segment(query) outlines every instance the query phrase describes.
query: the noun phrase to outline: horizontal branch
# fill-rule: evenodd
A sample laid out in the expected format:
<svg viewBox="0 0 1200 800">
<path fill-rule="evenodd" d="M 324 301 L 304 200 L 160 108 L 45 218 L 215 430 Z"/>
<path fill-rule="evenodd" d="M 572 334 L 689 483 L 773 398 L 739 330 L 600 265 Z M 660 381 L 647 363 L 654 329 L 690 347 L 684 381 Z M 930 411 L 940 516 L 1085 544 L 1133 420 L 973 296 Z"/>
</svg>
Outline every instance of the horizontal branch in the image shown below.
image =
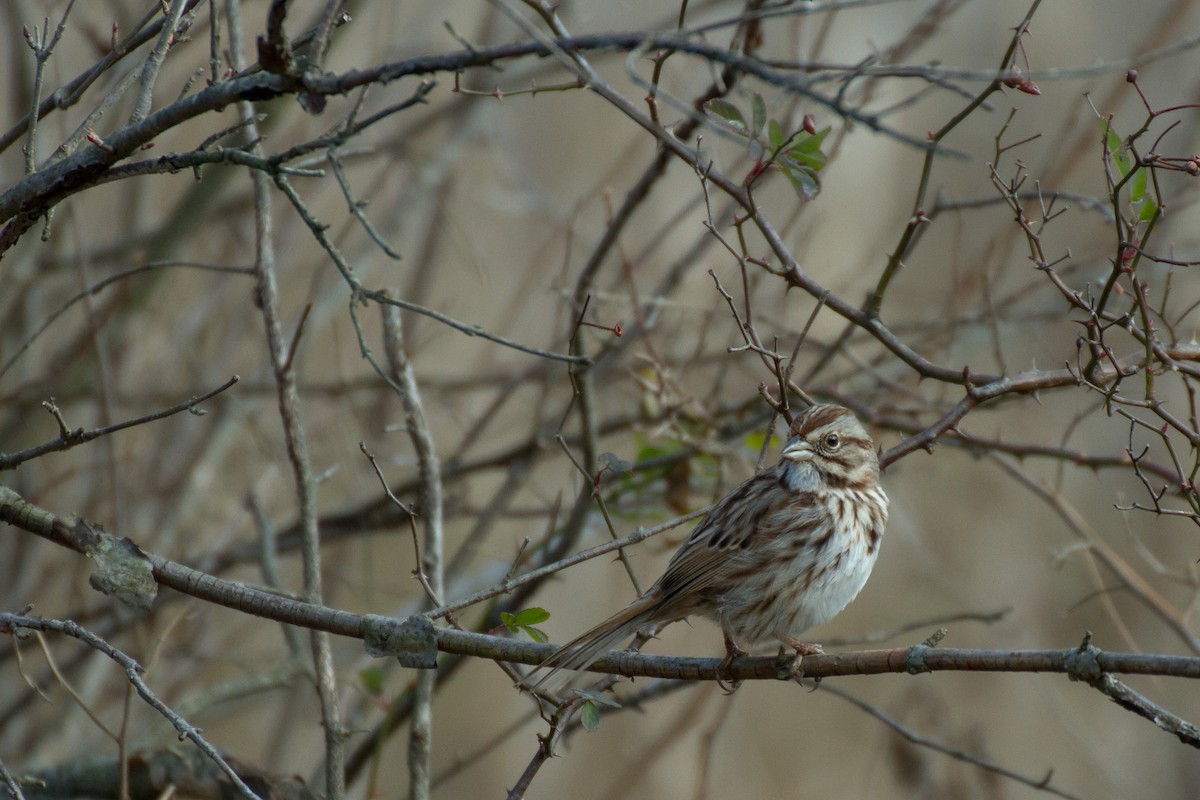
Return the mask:
<svg viewBox="0 0 1200 800">
<path fill-rule="evenodd" d="M 991 650 L 941 648 L 920 644 L 911 647 L 805 656 L 802 661 L 803 675 L 815 678 L 856 675 L 950 671 L 1055 672 L 1090 681 L 1105 673 L 1156 675 L 1200 679 L 1200 657 L 1153 654 L 1103 652 L 1094 648 L 1057 650 Z M 140 555 L 149 563 L 154 579 L 160 584 L 201 599 L 272 620 L 354 638 L 364 638 L 369 619 L 353 612 L 311 604 L 210 575 L 139 549 Z M 746 680 L 779 679 L 791 666 L 793 657 L 743 657 L 734 659 L 727 674 L 717 675 L 721 659 L 646 655 L 630 651 L 611 651 L 589 667 L 590 671 L 635 676 L 693 680 L 715 680 L 719 677 Z M 95 540 L 116 538 L 78 517 L 60 517 L 28 503 L 8 487 L 0 487 L 0 520 L 80 552 L 93 550 Z M 438 651 L 531 665 L 539 664 L 555 651 L 555 646 L 466 631 L 431 628 Z"/>
<path fill-rule="evenodd" d="M 90 186 L 112 165 L 133 155 L 159 135 L 187 121 L 242 100 L 261 101 L 292 94 L 326 97 L 344 95 L 367 85 L 391 82 L 405 77 L 457 71 L 526 56 L 547 57 L 552 51 L 542 42 L 527 42 L 417 57 L 338 74 L 306 74 L 302 76 L 259 72 L 218 82 L 106 135 L 103 146 L 91 146 L 26 177 L 0 195 L 0 221 L 17 220 L 6 225 L 0 236 L 0 254 L 34 221 L 61 199 Z M 814 91 L 804 79 L 774 68 L 752 57 L 675 34 L 628 32 L 555 39 L 552 46 L 570 51 L 628 50 L 666 48 L 722 63 L 827 106 L 837 113 L 884 134 L 924 149 L 931 147 L 928 142 L 889 129 L 876 118 L 843 106 L 839 100 Z"/>
<path fill-rule="evenodd" d="M 353 613 L 308 603 L 216 577 L 142 550 L 128 539 L 119 540 L 88 521 L 73 516 L 64 518 L 28 503 L 8 487 L 0 486 L 0 520 L 92 557 L 107 575 L 92 574 L 92 585 L 140 607 L 149 607 L 155 593 L 141 584 L 141 575 L 149 574 L 154 583 L 246 613 L 297 626 L 365 640 L 371 655 L 398 657 L 405 666 L 436 667 L 439 652 L 538 666 L 556 650 L 555 646 L 454 629 L 435 628 L 427 615 L 417 615 L 406 620 Z M 995 650 L 939 648 L 926 642 L 905 648 L 810 655 L 797 662 L 795 656 L 741 657 L 726 665 L 722 659 L 647 655 L 632 651 L 610 651 L 587 668 L 602 673 L 693 681 L 792 680 L 799 676 L 811 678 L 892 673 L 918 674 L 933 671 L 1058 672 L 1096 688 L 1122 707 L 1146 718 L 1192 747 L 1200 747 L 1200 729 L 1153 703 L 1113 677 L 1114 673 L 1152 675 L 1200 679 L 1200 657 L 1171 655 L 1104 652 L 1091 645 L 1089 632 L 1079 647 L 1062 650 Z"/>
<path fill-rule="evenodd" d="M 1108 652 L 1095 649 L 1013 650 L 941 648 L 920 644 L 901 648 L 806 655 L 801 662 L 801 675 L 810 678 L 887 674 L 917 674 L 940 671 L 1043 672 L 1069 674 L 1075 680 L 1089 680 L 1090 670 L 1100 673 L 1139 674 L 1200 679 L 1200 657 Z M 745 656 L 733 659 L 727 671 L 721 672 L 722 658 L 647 655 L 633 651 L 610 651 L 586 669 L 599 673 L 693 681 L 742 680 L 788 680 L 795 656 Z M 451 629 L 435 629 L 438 649 L 444 652 L 533 665 L 538 665 L 557 649 L 556 645 L 535 643 Z"/>
</svg>

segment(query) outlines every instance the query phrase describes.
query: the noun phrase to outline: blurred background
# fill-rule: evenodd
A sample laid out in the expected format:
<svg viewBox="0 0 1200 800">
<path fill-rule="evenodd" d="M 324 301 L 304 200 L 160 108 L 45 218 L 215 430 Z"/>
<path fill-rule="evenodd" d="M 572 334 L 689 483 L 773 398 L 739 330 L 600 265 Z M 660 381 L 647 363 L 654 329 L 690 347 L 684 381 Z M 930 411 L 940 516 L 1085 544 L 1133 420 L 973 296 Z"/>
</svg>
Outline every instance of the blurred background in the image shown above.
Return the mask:
<svg viewBox="0 0 1200 800">
<path fill-rule="evenodd" d="M 790 356 L 818 301 L 753 264 L 744 272 L 704 223 L 736 243 L 729 199 L 671 158 L 598 263 L 588 268 L 611 221 L 658 157 L 657 140 L 550 58 L 523 57 L 437 75 L 427 98 L 343 143 L 337 153 L 360 211 L 400 259 L 389 258 L 355 216 L 321 149 L 299 165 L 325 174 L 290 181 L 364 284 L 534 348 L 570 352 L 581 292 L 589 298 L 577 345 L 599 361 L 591 373 L 599 448 L 638 467 L 602 487 L 618 536 L 704 506 L 754 471 L 771 415 L 757 388 L 778 384 L 744 342 L 710 269 L 768 346 Z M 297 506 L 252 274 L 255 236 L 252 185 L 244 168 L 214 165 L 99 184 L 59 204 L 44 242 L 40 223 L 0 260 L 0 450 L 12 453 L 56 437 L 57 422 L 40 404 L 53 397 L 69 426 L 91 428 L 134 418 L 242 378 L 198 415 L 182 414 L 25 462 L 2 479 L 24 497 L 59 514 L 78 513 L 158 554 L 233 579 L 264 584 L 255 506 L 277 534 L 284 587 L 298 589 Z M 957 426 L 976 446 L 947 441 L 893 461 L 882 478 L 893 508 L 880 560 L 861 598 L 810 638 L 849 647 L 904 647 L 946 625 L 946 647 L 1071 648 L 1090 630 L 1101 649 L 1196 655 L 1197 522 L 1116 507 L 1153 504 L 1125 449 L 1190 477 L 1197 454 L 1185 437 L 1107 413 L 1101 391 L 1072 386 L 983 404 Z M 1028 241 L 992 180 L 1024 179 L 1026 213 L 1065 286 L 1094 298 L 1120 256 L 1106 176 L 1103 117 L 1120 137 L 1140 129 L 1153 109 L 1200 102 L 1200 3 L 1156 0 L 1137 4 L 1059 0 L 1039 6 L 1015 60 L 1041 94 L 1005 89 L 953 130 L 930 169 L 926 226 L 885 296 L 881 320 L 920 355 L 951 369 L 1005 375 L 1077 364 L 1082 317 L 1031 261 Z M 804 199 L 776 172 L 755 183 L 754 196 L 808 275 L 854 306 L 873 289 L 913 213 L 925 152 L 891 133 L 922 141 L 966 107 L 993 76 L 1029 5 L 972 1 L 797 4 L 761 19 L 756 55 L 887 128 L 852 122 L 811 98 L 741 75 L 725 97 L 749 116 L 756 94 L 785 131 L 828 127 L 818 194 Z M 832 692 L 754 681 L 727 698 L 713 685 L 686 687 L 569 736 L 535 780 L 529 797 L 1028 797 L 1041 791 L 914 743 Z M 535 564 L 589 485 L 554 438 L 560 432 L 582 460 L 581 420 L 567 367 L 405 312 L 405 336 L 445 474 L 448 599 L 458 598 Z M 344 280 L 283 195 L 274 193 L 273 232 L 287 337 L 307 313 L 295 360 L 322 521 L 326 605 L 400 616 L 422 609 L 409 525 L 389 507 L 358 443 L 367 443 L 392 485 L 412 491 L 417 469 L 400 402 L 361 356 Z M 260 769 L 317 780 L 323 751 L 319 704 L 298 651 L 276 624 L 163 591 L 154 612 L 141 617 L 87 587 L 88 560 L 8 526 L 0 534 L 0 607 L 79 620 L 140 660 L 159 695 L 202 727 L 211 742 Z M 830 679 L 912 731 L 1078 797 L 1195 797 L 1200 767 L 1195 751 L 1064 675 L 965 673 Z M 117 730 L 129 701 L 121 671 L 75 642 L 51 637 L 0 651 L 0 760 L 22 774 L 118 752 L 79 704 Z M 434 706 L 435 797 L 498 796 L 518 780 L 547 725 L 493 662 L 467 659 L 440 684 Z M 822 308 L 796 354 L 794 375 L 814 397 L 854 403 L 885 452 L 936 420 L 965 395 L 962 386 L 923 380 L 871 337 Z M 460 2 L 345 3 L 351 20 L 334 31 L 324 69 L 339 73 L 420 56 L 529 40 L 504 8 L 545 29 L 526 6 Z M 367 658 L 357 640 L 333 641 L 351 752 L 365 749 L 350 795 L 404 796 L 406 730 L 369 742 L 414 674 Z M 558 575 L 521 603 L 551 612 L 540 628 L 560 643 L 622 607 L 637 594 L 620 562 L 601 557 Z M 44 96 L 89 69 L 158 3 L 107 0 L 76 4 L 46 70 Z M 361 100 L 360 118 L 415 94 L 420 78 L 406 77 L 308 114 L 290 96 L 257 104 L 267 154 L 332 131 Z M 17 126 L 29 109 L 35 62 L 19 31 L 61 19 L 66 2 L 4 2 L 2 130 Z M 563 1 L 556 10 L 571 35 L 678 29 L 679 3 Z M 1195 182 L 1187 173 L 1162 171 L 1150 191 L 1166 210 L 1148 247 L 1181 263 L 1197 258 Z M 1165 339 L 1193 348 L 1200 283 L 1187 266 L 1140 264 Z M 211 9 L 204 1 L 166 59 L 153 100 L 161 108 L 209 80 Z M 721 66 L 678 52 L 662 62 L 657 114 L 670 129 L 718 77 Z M 115 64 L 74 105 L 47 115 L 37 128 L 38 159 L 50 155 L 144 55 Z M 600 48 L 586 54 L 602 78 L 644 113 L 653 61 Z M 1186 159 L 1199 150 L 1194 108 L 1155 117 L 1141 150 Z M 718 48 L 733 41 L 740 3 L 690 2 L 683 27 Z M 701 151 L 737 183 L 755 166 L 746 144 L 711 121 L 699 129 Z M 191 150 L 238 119 L 233 108 L 172 128 L 138 159 Z M 720 631 L 700 621 L 671 627 L 650 652 L 720 655 Z M 1189 721 L 1200 717 L 1196 688 L 1177 678 L 1130 679 L 1130 684 Z M 642 586 L 650 585 L 688 530 L 687 525 L 626 551 Z M 129 747 L 155 750 L 175 741 L 167 723 L 134 700 L 127 710 Z M 242 2 L 244 41 L 218 44 L 243 48 L 252 64 L 269 3 Z M 1190 376 L 1163 373 L 1156 394 L 1190 423 Z M 290 2 L 286 28 L 293 37 L 313 27 L 324 3 Z M 5 189 L 24 176 L 23 135 L 0 154 Z M 592 510 L 570 551 L 609 540 L 603 518 Z M 101 137 L 125 124 L 133 91 L 91 125 Z M 382 353 L 380 311 L 359 308 L 367 346 Z M 748 253 L 779 268 L 766 245 L 746 226 Z M 901 64 L 930 78 L 875 75 L 868 68 Z M 496 626 L 482 606 L 459 615 L 466 626 Z M 1140 348 L 1117 328 L 1111 341 L 1120 358 Z M 1173 490 L 1162 504 L 1189 509 Z"/>
</svg>

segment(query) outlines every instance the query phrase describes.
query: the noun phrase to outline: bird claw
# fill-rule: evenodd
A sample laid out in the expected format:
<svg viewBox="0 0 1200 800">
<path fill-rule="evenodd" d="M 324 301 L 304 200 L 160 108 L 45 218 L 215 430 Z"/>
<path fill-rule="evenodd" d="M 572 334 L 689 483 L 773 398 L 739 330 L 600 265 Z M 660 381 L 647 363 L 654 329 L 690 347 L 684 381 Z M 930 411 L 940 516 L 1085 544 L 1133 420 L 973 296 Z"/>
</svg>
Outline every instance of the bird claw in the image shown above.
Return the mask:
<svg viewBox="0 0 1200 800">
<path fill-rule="evenodd" d="M 796 640 L 788 639 L 784 643 L 795 651 L 789 658 L 785 647 L 781 646 L 777 658 L 777 676 L 780 680 L 795 681 L 800 682 L 805 676 L 803 666 L 803 657 L 809 655 L 818 655 L 825 654 L 822 646 L 818 644 L 807 643 Z M 812 680 L 817 683 L 821 681 L 819 677 Z"/>
<path fill-rule="evenodd" d="M 719 688 L 727 695 L 731 695 L 742 685 L 743 681 L 732 678 L 731 669 L 732 662 L 734 658 L 746 654 L 743 652 L 735 655 L 731 653 L 724 658 L 718 666 L 716 682 Z"/>
<path fill-rule="evenodd" d="M 732 695 L 741 685 L 743 681 L 732 679 L 732 663 L 735 658 L 747 655 L 746 651 L 740 648 L 727 632 L 725 638 L 726 656 L 717 667 L 717 686 L 727 695 Z"/>
</svg>

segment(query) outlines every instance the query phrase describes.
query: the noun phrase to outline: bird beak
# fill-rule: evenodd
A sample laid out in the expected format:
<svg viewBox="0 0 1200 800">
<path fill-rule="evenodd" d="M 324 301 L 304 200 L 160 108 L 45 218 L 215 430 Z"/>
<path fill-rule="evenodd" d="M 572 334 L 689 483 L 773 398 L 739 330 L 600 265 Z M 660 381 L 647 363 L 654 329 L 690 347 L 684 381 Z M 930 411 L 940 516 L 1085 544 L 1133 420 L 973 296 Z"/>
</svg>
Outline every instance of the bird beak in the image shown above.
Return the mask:
<svg viewBox="0 0 1200 800">
<path fill-rule="evenodd" d="M 815 453 L 809 442 L 802 438 L 796 437 L 785 445 L 781 452 L 782 457 L 790 460 L 799 462 L 810 461 L 814 457 Z"/>
</svg>

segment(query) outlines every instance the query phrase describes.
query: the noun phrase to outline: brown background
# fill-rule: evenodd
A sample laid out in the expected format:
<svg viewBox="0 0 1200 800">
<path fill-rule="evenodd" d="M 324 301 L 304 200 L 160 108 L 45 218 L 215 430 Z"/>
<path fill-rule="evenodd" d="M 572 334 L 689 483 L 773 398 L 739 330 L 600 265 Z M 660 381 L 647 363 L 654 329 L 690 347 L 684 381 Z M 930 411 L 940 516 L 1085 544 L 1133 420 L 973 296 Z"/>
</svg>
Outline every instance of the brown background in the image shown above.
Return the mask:
<svg viewBox="0 0 1200 800">
<path fill-rule="evenodd" d="M 252 278 L 177 267 L 128 279 L 63 315 L 0 380 L 0 447 L 11 452 L 54 437 L 54 421 L 37 404 L 53 395 L 71 425 L 88 427 L 136 416 L 214 387 L 236 372 L 244 381 L 198 417 L 182 415 L 27 464 L 4 480 L 43 507 L 85 515 L 157 552 L 193 565 L 254 538 L 245 498 L 253 491 L 280 529 L 297 519 Z M 332 176 L 293 181 L 365 282 L 516 340 L 562 352 L 573 314 L 566 300 L 611 211 L 656 153 L 653 140 L 600 98 L 580 90 L 496 98 L 454 94 L 452 75 L 441 75 L 428 103 L 373 129 L 344 149 L 348 173 L 369 217 L 404 260 L 387 260 L 352 218 Z M 988 458 L 942 446 L 901 459 L 883 476 L 893 509 L 881 559 L 862 597 L 812 638 L 853 636 L 953 613 L 1012 609 L 999 624 L 950 623 L 950 647 L 1068 648 L 1090 629 L 1103 649 L 1189 654 L 1185 644 L 1097 564 L 1060 516 Z M 708 797 L 1029 797 L 1036 791 L 899 739 L 893 731 L 828 693 L 757 682 L 726 698 L 713 686 L 691 687 L 638 712 L 606 716 L 598 733 L 576 735 L 535 781 L 531 797 L 697 797 L 706 770 Z M 1064 676 L 946 674 L 838 679 L 839 685 L 928 736 L 1086 797 L 1194 797 L 1200 778 L 1196 752 Z M 1195 3 L 1045 2 L 1024 44 L 1041 96 L 1007 92 L 947 140 L 969 158 L 936 162 L 933 189 L 944 199 L 996 198 L 986 169 L 1009 108 L 1017 109 L 1007 140 L 1042 134 L 1000 163 L 1007 179 L 1017 157 L 1048 188 L 1095 197 L 1104 193 L 1099 123 L 1084 94 L 1126 134 L 1145 116 L 1124 75 L 1123 59 L 1195 35 L 1200 19 Z M 189 171 L 101 186 L 59 206 L 49 243 L 30 233 L 0 264 L 3 361 L 56 309 L 87 285 L 140 264 L 170 260 L 247 266 L 254 259 L 250 183 L 243 169 L 209 167 L 198 184 Z M 885 304 L 883 320 L 931 359 L 982 373 L 1073 363 L 1079 327 L 1031 264 L 1008 210 L 993 206 L 940 216 L 908 260 Z M 407 314 L 406 329 L 440 454 L 479 458 L 543 433 L 547 449 L 466 572 L 448 577 L 453 598 L 504 575 L 524 536 L 541 537 L 555 497 L 569 507 L 583 485 L 551 439 L 570 392 L 564 369 Z M 359 355 L 341 279 L 280 195 L 275 197 L 276 243 L 288 327 L 312 304 L 298 356 L 304 417 L 326 514 L 378 498 L 379 486 L 356 448 L 366 440 L 394 480 L 414 471 L 401 410 Z M 287 661 L 278 626 L 189 600 L 172 604 L 115 641 L 150 667 L 149 680 L 169 703 L 189 708 L 212 742 L 263 768 L 311 776 L 322 754 L 317 697 L 306 682 L 212 705 L 207 693 Z M 741 339 L 706 270 L 741 298 L 736 261 L 709 245 L 662 304 L 653 334 L 598 372 L 601 417 L 636 414 L 653 400 L 636 380 L 656 361 L 670 371 L 671 399 L 699 424 L 638 425 L 643 440 L 661 444 L 684 434 L 716 458 L 694 464 L 688 506 L 699 507 L 751 472 L 757 454 L 742 441 L 717 441 L 708 423 L 714 405 L 749 402 L 768 373 L 751 355 L 725 353 Z M 802 102 L 797 109 L 834 128 L 822 194 L 804 206 L 778 177 L 756 193 L 807 271 L 853 303 L 874 283 L 910 214 L 922 155 L 861 125 L 848 130 L 830 110 Z M 544 726 L 493 663 L 470 662 L 437 695 L 434 732 L 439 797 L 499 796 L 522 771 Z M 1145 492 L 1130 470 L 1089 471 L 1052 459 L 1010 463 L 1073 507 L 1092 537 L 1113 547 L 1195 626 L 1197 538 L 1192 522 L 1114 510 Z M 675 161 L 601 268 L 588 318 L 631 327 L 630 274 L 644 301 L 676 260 L 706 236 L 698 177 Z M 349 3 L 353 23 L 335 34 L 327 69 L 338 71 L 459 47 L 442 23 L 481 45 L 525 38 L 485 3 Z M 1086 454 L 1117 455 L 1129 444 L 1128 423 L 1103 415 L 1096 396 L 1081 388 L 1012 401 L 970 415 L 963 429 L 1022 443 L 1068 443 Z M 87 587 L 85 560 L 9 528 L 0 535 L 0 607 L 97 620 L 125 613 Z M 325 549 L 326 603 L 354 610 L 404 615 L 418 608 L 410 536 L 404 526 Z M 764 56 L 852 64 L 891 47 L 929 10 L 929 3 L 887 3 L 838 13 L 821 40 L 822 16 L 774 19 L 764 27 Z M 42 670 L 42 656 L 26 644 L 27 669 L 49 696 L 3 719 L 0 759 L 22 771 L 116 749 Z M 842 352 L 819 385 L 933 419 L 962 389 L 921 382 L 861 337 Z M 1025 4 L 965 2 L 905 59 L 986 72 L 997 65 Z M 544 628 L 559 642 L 626 604 L 635 595 L 619 564 L 601 558 L 562 575 L 535 598 L 554 615 Z M 1115 239 L 1103 216 L 1076 202 L 1044 239 L 1076 288 L 1106 276 Z M 116 19 L 128 26 L 146 3 L 81 2 L 48 69 L 48 91 L 95 62 Z M 25 113 L 32 62 L 18 30 L 63 8 L 62 2 L 5 2 L 3 129 Z M 678 8 L 662 2 L 565 3 L 559 13 L 572 33 L 673 28 Z M 755 274 L 754 305 L 759 334 L 789 353 L 814 301 Z M 1140 66 L 1142 88 L 1158 106 L 1197 101 L 1197 53 L 1189 51 Z M 311 137 L 343 118 L 348 100 L 313 118 L 288 99 L 262 104 L 268 152 Z M 492 469 L 447 486 L 449 550 L 461 542 L 504 476 Z M 519 90 L 568 80 L 552 60 L 524 60 L 463 75 L 464 88 Z M 89 655 L 70 680 L 109 725 L 118 725 L 124 687 L 118 670 Z M 334 642 L 348 725 L 365 730 L 380 714 L 355 677 L 370 662 L 356 641 Z M 167 60 L 155 106 L 170 102 L 207 59 L 208 10 Z M 1175 178 L 1158 247 L 1185 258 L 1196 251 L 1194 189 Z M 916 137 L 941 126 L 967 99 L 937 91 L 885 119 Z M 671 517 L 654 488 L 614 500 L 618 534 Z M 677 54 L 664 70 L 663 89 L 688 103 L 711 79 L 702 61 Z M 716 655 L 721 643 L 715 627 L 673 627 L 654 652 Z M 1132 681 L 1186 719 L 1200 719 L 1196 688 L 1176 679 Z M 377 785 L 385 798 L 405 795 L 404 739 L 385 743 Z M 233 111 L 160 138 L 154 152 L 189 149 L 234 118 Z M 630 552 L 643 586 L 655 578 L 681 531 Z M 161 719 L 135 703 L 131 738 L 138 746 L 161 747 L 174 739 Z M 645 91 L 627 80 L 623 54 L 592 54 L 591 63 L 638 105 Z M 746 174 L 744 151 L 708 133 L 706 147 L 729 176 Z M 78 108 L 44 120 L 39 150 L 46 154 L 80 121 Z M 1184 112 L 1162 150 L 1187 155 L 1197 148 L 1195 112 Z M 843 325 L 823 312 L 799 358 L 803 369 Z M 0 703 L 8 710 L 29 690 L 10 657 L 0 670 Z M 881 81 L 871 110 L 911 96 L 918 81 Z M 790 97 L 748 80 L 774 114 L 798 125 Z M 409 78 L 369 94 L 369 110 L 409 96 L 417 83 Z M 1180 310 L 1200 296 L 1194 274 L 1180 269 L 1171 284 Z M 693 3 L 689 23 L 735 15 L 735 4 Z M 602 448 L 634 461 L 639 444 L 630 433 L 603 439 Z M 22 156 L 16 146 L 0 156 L 4 186 L 21 177 Z M 306 29 L 320 3 L 295 2 L 288 29 Z M 265 2 L 244 7 L 248 35 L 261 31 Z M 77 658 L 76 642 L 48 640 L 60 664 Z M 597 516 L 579 547 L 608 538 Z M 411 676 L 390 670 L 386 691 L 397 694 Z M 933 626 L 889 640 L 892 647 L 924 639 Z M 900 442 L 896 431 L 874 431 L 885 450 Z M 230 576 L 257 583 L 261 574 L 247 565 Z M 299 586 L 298 559 L 287 556 L 287 579 Z M 378 352 L 378 313 L 364 313 Z M 476 752 L 523 717 L 527 723 Z M 98 132 L 128 116 L 128 102 Z M 590 350 L 610 337 L 587 331 Z M 1159 287 L 1167 270 L 1148 265 Z"/>
</svg>

